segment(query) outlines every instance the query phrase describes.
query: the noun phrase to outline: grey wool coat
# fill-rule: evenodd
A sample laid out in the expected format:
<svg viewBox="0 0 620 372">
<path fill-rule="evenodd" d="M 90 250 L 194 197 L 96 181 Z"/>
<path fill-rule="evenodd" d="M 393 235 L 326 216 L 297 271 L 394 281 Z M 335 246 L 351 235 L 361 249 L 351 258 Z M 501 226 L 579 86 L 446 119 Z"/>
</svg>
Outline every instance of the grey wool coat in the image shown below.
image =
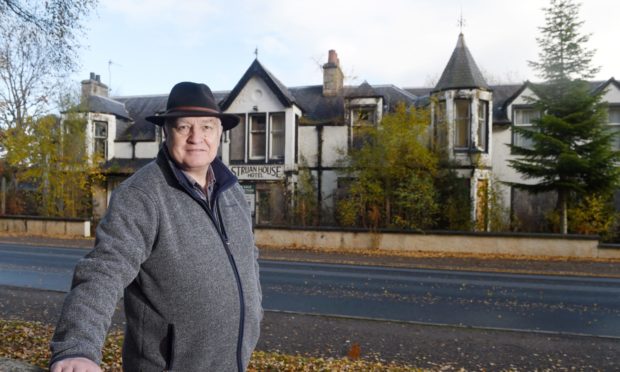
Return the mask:
<svg viewBox="0 0 620 372">
<path fill-rule="evenodd" d="M 52 357 L 50 363 L 70 357 L 81 356 L 100 363 L 102 346 L 116 305 L 124 291 L 124 304 L 127 323 L 123 348 L 123 367 L 125 371 L 234 371 L 245 370 L 258 339 L 262 316 L 261 297 L 257 259 L 258 253 L 254 243 L 250 212 L 242 190 L 234 175 L 217 158 L 212 164 L 217 182 L 212 209 L 193 191 L 181 171 L 172 164 L 163 145 L 156 160 L 142 168 L 124 182 L 113 192 L 108 211 L 98 227 L 94 249 L 76 266 L 71 290 L 67 297 L 51 343 Z"/>
</svg>

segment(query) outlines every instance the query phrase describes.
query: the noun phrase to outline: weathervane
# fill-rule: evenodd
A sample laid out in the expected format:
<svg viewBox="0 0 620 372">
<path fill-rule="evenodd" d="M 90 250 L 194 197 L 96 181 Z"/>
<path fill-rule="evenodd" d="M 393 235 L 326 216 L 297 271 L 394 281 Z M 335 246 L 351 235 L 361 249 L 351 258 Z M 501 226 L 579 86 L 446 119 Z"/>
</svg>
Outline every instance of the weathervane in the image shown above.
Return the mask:
<svg viewBox="0 0 620 372">
<path fill-rule="evenodd" d="M 466 22 L 464 18 L 463 17 L 463 13 L 461 8 L 461 11 L 460 16 L 457 23 L 460 29 L 460 33 L 462 33 L 463 29 L 464 26 L 465 28 Z"/>
<path fill-rule="evenodd" d="M 258 47 L 256 47 L 254 52 L 256 60 L 258 57 Z"/>
</svg>

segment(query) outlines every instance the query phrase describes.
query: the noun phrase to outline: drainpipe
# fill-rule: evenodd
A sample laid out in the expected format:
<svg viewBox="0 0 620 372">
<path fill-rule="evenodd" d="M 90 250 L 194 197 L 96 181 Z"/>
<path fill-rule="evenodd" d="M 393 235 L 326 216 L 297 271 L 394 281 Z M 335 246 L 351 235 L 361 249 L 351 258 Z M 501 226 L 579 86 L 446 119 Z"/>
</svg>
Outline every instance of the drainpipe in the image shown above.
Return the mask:
<svg viewBox="0 0 620 372">
<path fill-rule="evenodd" d="M 318 200 L 317 206 L 318 212 L 317 210 L 319 225 L 322 221 L 322 174 L 323 170 L 322 161 L 323 137 L 323 126 L 320 124 L 317 128 L 318 143 L 317 162 L 317 202 Z"/>
</svg>

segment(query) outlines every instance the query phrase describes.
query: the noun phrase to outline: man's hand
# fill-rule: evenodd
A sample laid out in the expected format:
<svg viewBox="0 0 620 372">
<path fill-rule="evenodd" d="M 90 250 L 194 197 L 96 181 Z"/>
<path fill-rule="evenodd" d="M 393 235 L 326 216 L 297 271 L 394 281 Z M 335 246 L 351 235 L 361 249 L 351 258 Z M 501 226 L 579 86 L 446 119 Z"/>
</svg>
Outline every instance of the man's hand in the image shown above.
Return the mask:
<svg viewBox="0 0 620 372">
<path fill-rule="evenodd" d="M 70 358 L 64 359 L 54 363 L 50 368 L 50 372 L 103 372 L 99 366 L 89 359 L 81 357 L 76 358 Z"/>
</svg>

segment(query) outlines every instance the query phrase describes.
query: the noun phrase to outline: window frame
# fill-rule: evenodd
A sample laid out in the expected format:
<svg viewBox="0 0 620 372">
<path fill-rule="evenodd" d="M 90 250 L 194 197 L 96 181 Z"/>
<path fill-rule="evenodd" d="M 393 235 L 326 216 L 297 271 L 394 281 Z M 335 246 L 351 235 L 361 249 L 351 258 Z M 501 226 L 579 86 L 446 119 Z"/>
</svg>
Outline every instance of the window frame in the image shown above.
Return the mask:
<svg viewBox="0 0 620 372">
<path fill-rule="evenodd" d="M 103 159 L 107 161 L 108 151 L 108 142 L 109 126 L 107 121 L 99 120 L 93 120 L 93 155 L 97 155 L 100 154 L 98 150 L 99 146 L 97 144 L 102 141 L 103 147 Z M 105 134 L 103 135 L 98 134 L 98 128 L 102 127 L 102 125 L 105 130 Z"/>
<path fill-rule="evenodd" d="M 274 112 L 269 114 L 269 124 L 268 128 L 269 134 L 269 160 L 279 161 L 283 161 L 285 156 L 286 146 L 286 117 L 285 112 Z M 274 134 L 278 134 L 281 138 L 281 154 L 275 154 L 274 151 L 276 141 L 274 139 Z M 274 117 L 281 117 L 281 129 L 274 130 Z"/>
<path fill-rule="evenodd" d="M 376 105 L 365 104 L 367 105 L 354 105 L 349 108 L 349 112 L 350 120 L 349 119 L 350 129 L 349 142 L 351 148 L 361 148 L 364 143 L 363 134 L 356 134 L 356 132 L 362 132 L 366 129 L 375 127 L 378 125 L 377 120 L 377 115 L 378 109 Z M 362 114 L 367 114 L 370 119 L 357 119 Z"/>
<path fill-rule="evenodd" d="M 454 133 L 453 137 L 454 143 L 454 150 L 458 152 L 469 151 L 471 147 L 472 143 L 472 132 L 471 134 L 472 126 L 472 114 L 471 110 L 472 100 L 465 98 L 456 98 L 453 103 L 454 111 Z M 459 126 L 459 120 L 466 120 L 466 128 L 464 129 L 465 135 L 465 145 L 458 144 L 459 132 L 458 130 Z M 462 102 L 466 103 L 467 111 L 466 116 L 462 117 L 458 115 L 459 113 L 458 106 L 457 102 Z"/>
<path fill-rule="evenodd" d="M 249 119 L 248 134 L 248 153 L 247 159 L 251 161 L 265 161 L 267 157 L 267 134 L 268 128 L 267 121 L 268 123 L 267 116 L 269 114 L 265 113 L 253 113 L 248 115 Z M 262 147 L 262 155 L 256 155 L 254 151 L 255 139 L 256 135 L 260 136 L 260 133 L 262 133 L 263 140 Z M 262 130 L 258 129 L 254 129 L 254 118 L 259 118 L 262 117 L 264 126 Z"/>
<path fill-rule="evenodd" d="M 248 149 L 248 133 L 247 121 L 248 115 L 244 114 L 237 114 L 240 118 L 239 124 L 234 128 L 230 130 L 225 132 L 228 137 L 229 149 L 229 162 L 235 164 L 244 163 L 247 161 Z M 239 146 L 241 150 L 241 157 L 238 159 L 233 156 L 233 152 L 234 146 L 233 142 L 237 141 L 236 137 L 237 133 L 242 135 L 242 142 Z"/>
<path fill-rule="evenodd" d="M 530 105 L 516 105 L 512 107 L 512 122 L 514 127 L 531 128 L 535 127 L 531 120 L 541 118 L 541 111 Z M 528 149 L 532 149 L 533 143 L 527 143 L 532 141 L 530 141 L 520 136 L 513 130 L 511 134 L 511 145 L 522 147 Z M 519 114 L 524 112 L 529 112 L 530 114 L 528 118 L 530 120 L 526 123 L 520 121 L 522 120 L 518 120 Z M 519 141 L 523 141 L 520 144 Z"/>
<path fill-rule="evenodd" d="M 489 101 L 483 100 L 478 100 L 477 111 L 477 122 L 478 126 L 477 131 L 477 136 L 478 140 L 475 145 L 477 149 L 483 152 L 487 153 L 489 146 L 489 108 L 490 106 Z M 481 119 L 481 112 L 483 113 L 483 117 Z"/>
<path fill-rule="evenodd" d="M 612 149 L 615 151 L 620 151 L 620 104 L 612 104 L 608 106 L 607 117 L 607 124 L 611 131 L 612 131 L 616 134 L 612 138 Z M 613 111 L 616 113 L 617 121 L 612 121 L 611 119 L 612 117 L 611 112 Z"/>
</svg>

